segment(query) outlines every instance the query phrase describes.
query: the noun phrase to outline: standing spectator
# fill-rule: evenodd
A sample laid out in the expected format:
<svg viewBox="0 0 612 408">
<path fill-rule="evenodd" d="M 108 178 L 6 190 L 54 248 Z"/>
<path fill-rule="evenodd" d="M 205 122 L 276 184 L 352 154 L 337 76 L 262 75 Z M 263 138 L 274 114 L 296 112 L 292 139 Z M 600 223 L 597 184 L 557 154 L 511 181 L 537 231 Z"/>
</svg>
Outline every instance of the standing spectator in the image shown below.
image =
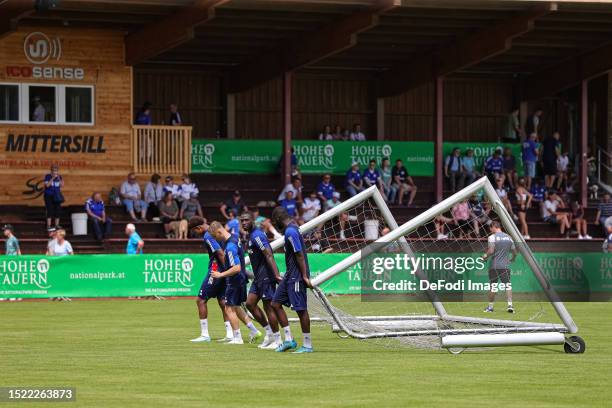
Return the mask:
<svg viewBox="0 0 612 408">
<path fill-rule="evenodd" d="M 297 176 L 300 177 L 300 171 L 299 169 L 297 156 L 296 156 L 294 147 L 291 147 L 290 164 L 291 177 Z M 280 159 L 278 163 L 278 171 L 282 174 L 284 166 L 284 152 L 280 155 Z"/>
<path fill-rule="evenodd" d="M 126 248 L 126 254 L 131 255 L 135 255 L 143 253 L 144 242 L 136 231 L 135 225 L 131 223 L 127 224 L 125 229 L 125 233 L 128 237 Z"/>
<path fill-rule="evenodd" d="M 527 122 L 525 126 L 525 133 L 530 136 L 533 132 L 534 134 L 539 135 L 541 131 L 541 119 L 543 114 L 543 110 L 541 108 L 537 108 L 533 113 L 533 114 L 528 117 Z"/>
<path fill-rule="evenodd" d="M 46 120 L 46 109 L 42 103 L 41 104 L 41 99 L 39 96 L 35 96 L 33 99 L 34 104 L 34 108 L 32 112 L 32 121 L 35 122 L 45 122 Z"/>
<path fill-rule="evenodd" d="M 603 196 L 601 201 L 598 205 L 595 220 L 595 225 L 601 225 L 605 233 L 610 225 L 612 225 L 612 202 L 611 198 L 610 193 L 606 192 Z"/>
<path fill-rule="evenodd" d="M 568 175 L 568 171 L 569 161 L 568 152 L 566 151 L 557 158 L 557 187 L 556 185 L 557 190 L 561 191 L 561 187 L 565 184 L 565 189 L 569 191 Z"/>
<path fill-rule="evenodd" d="M 284 199 L 280 201 L 280 205 L 286 210 L 288 215 L 292 218 L 297 220 L 298 212 L 298 208 L 296 200 L 293 197 L 293 192 L 291 191 L 287 191 L 285 199 Z"/>
<path fill-rule="evenodd" d="M 530 239 L 527 220 L 526 222 L 527 210 L 530 208 L 533 197 L 533 195 L 527 190 L 525 180 L 524 178 L 519 179 L 515 194 L 516 195 L 518 210 L 518 215 L 520 226 L 520 230 L 522 235 L 524 239 Z"/>
<path fill-rule="evenodd" d="M 545 178 L 545 186 L 548 188 L 552 188 L 554 184 L 556 173 L 557 175 L 557 160 L 560 155 L 560 144 L 559 140 L 560 136 L 559 132 L 554 132 L 553 135 L 545 138 L 542 143 L 542 161 Z"/>
<path fill-rule="evenodd" d="M 179 185 L 175 184 L 173 180 L 173 176 L 169 175 L 165 177 L 165 184 L 163 188 L 164 193 L 167 192 L 171 192 L 173 196 L 175 198 L 179 196 L 181 192 L 181 188 Z"/>
<path fill-rule="evenodd" d="M 59 224 L 61 213 L 61 204 L 65 201 L 61 190 L 64 186 L 64 181 L 62 177 L 59 173 L 59 169 L 57 165 L 53 165 L 50 170 L 50 173 L 45 176 L 44 181 L 44 198 L 46 213 L 47 228 L 51 228 L 52 224 L 57 228 Z"/>
<path fill-rule="evenodd" d="M 496 186 L 495 190 L 499 198 L 504 206 L 508 212 L 513 218 L 516 221 L 518 221 L 518 217 L 514 214 L 508 194 L 508 192 L 504 186 L 505 182 L 505 176 L 501 175 L 496 181 Z"/>
<path fill-rule="evenodd" d="M 348 139 L 348 132 L 343 130 L 341 126 L 338 123 L 335 127 L 334 133 L 333 135 L 333 139 L 337 141 L 347 141 Z"/>
<path fill-rule="evenodd" d="M 318 216 L 321 210 L 321 203 L 317 196 L 317 192 L 313 190 L 308 197 L 306 197 L 302 206 L 303 211 L 302 218 L 304 222 L 308 222 Z"/>
<path fill-rule="evenodd" d="M 14 236 L 14 230 L 13 226 L 9 224 L 5 224 L 3 227 L 3 234 L 6 239 L 5 244 L 5 254 L 9 256 L 20 256 L 21 252 L 19 243 L 18 239 Z"/>
<path fill-rule="evenodd" d="M 170 113 L 169 124 L 172 126 L 179 126 L 183 125 L 183 122 L 180 114 L 178 111 L 178 105 L 175 103 L 171 104 L 170 105 Z"/>
<path fill-rule="evenodd" d="M 53 256 L 53 248 L 56 238 L 57 233 L 57 229 L 55 227 L 51 227 L 47 229 L 48 235 L 48 240 L 46 254 L 48 256 Z"/>
<path fill-rule="evenodd" d="M 559 212 L 558 209 L 561 205 L 560 199 L 557 197 L 554 191 L 551 191 L 547 198 L 544 202 L 541 209 L 542 211 L 542 217 L 543 221 L 555 225 L 559 225 L 560 229 L 560 235 L 565 236 L 567 230 L 569 234 L 570 224 L 568 213 L 563 212 Z"/>
<path fill-rule="evenodd" d="M 484 168 L 484 172 L 489 179 L 492 184 L 495 185 L 496 181 L 503 173 L 503 160 L 501 157 L 501 149 L 496 149 L 491 156 L 486 159 L 483 166 Z"/>
<path fill-rule="evenodd" d="M 221 205 L 220 210 L 222 214 L 226 219 L 230 219 L 228 211 L 230 209 L 234 211 L 234 216 L 239 215 L 248 210 L 247 206 L 243 202 L 241 199 L 241 193 L 236 189 L 233 193 L 232 198 L 227 201 Z"/>
<path fill-rule="evenodd" d="M 133 172 L 128 174 L 128 178 L 121 186 L 120 191 L 120 195 L 128 213 L 129 213 L 133 221 L 138 221 L 138 219 L 135 212 L 138 211 L 140 213 L 142 221 L 146 221 L 147 204 L 141 198 L 141 190 L 136 180 L 136 176 Z"/>
<path fill-rule="evenodd" d="M 353 131 L 350 133 L 350 137 L 349 137 L 351 141 L 366 141 L 366 138 L 364 132 L 363 134 L 361 130 L 361 126 L 359 123 L 355 123 L 353 127 Z"/>
<path fill-rule="evenodd" d="M 192 192 L 189 199 L 183 201 L 181 205 L 180 210 L 179 218 L 189 221 L 193 216 L 197 215 L 202 218 L 204 218 L 202 208 L 200 203 L 198 199 L 198 192 Z"/>
<path fill-rule="evenodd" d="M 55 240 L 53 241 L 52 248 L 52 256 L 65 256 L 74 254 L 73 249 L 69 241 L 65 240 L 66 232 L 64 229 L 58 229 Z"/>
<path fill-rule="evenodd" d="M 152 105 L 150 102 L 145 102 L 142 107 L 137 113 L 135 121 L 136 126 L 137 125 L 151 125 L 152 123 L 151 113 L 151 109 L 150 109 Z"/>
<path fill-rule="evenodd" d="M 523 143 L 522 147 L 522 151 L 524 166 L 524 173 L 526 180 L 526 189 L 531 190 L 532 179 L 535 177 L 536 168 L 536 164 L 538 157 L 539 153 L 539 149 L 537 145 L 537 133 L 531 132 L 528 139 Z"/>
<path fill-rule="evenodd" d="M 112 220 L 108 218 L 105 212 L 105 206 L 100 193 L 95 191 L 85 204 L 85 209 L 92 224 L 96 240 L 100 241 L 112 234 Z"/>
<path fill-rule="evenodd" d="M 317 188 L 317 194 L 323 205 L 323 210 L 326 211 L 327 209 L 327 202 L 332 199 L 335 189 L 331 181 L 331 174 L 326 174 L 322 176 L 322 180 L 319 184 Z"/>
<path fill-rule="evenodd" d="M 515 190 L 517 182 L 516 159 L 512 152 L 512 151 L 509 147 L 505 147 L 503 157 L 503 173 L 509 186 L 511 190 Z"/>
<path fill-rule="evenodd" d="M 521 131 L 519 113 L 519 108 L 515 106 L 510 113 L 507 118 L 506 125 L 506 133 L 503 139 L 504 142 L 509 143 L 519 143 L 521 136 Z"/>
<path fill-rule="evenodd" d="M 375 185 L 378 187 L 382 196 L 385 197 L 385 193 L 383 188 L 381 176 L 379 171 L 376 167 L 376 160 L 373 159 L 369 161 L 368 167 L 364 170 L 362 178 L 364 183 L 366 187 L 369 187 Z"/>
<path fill-rule="evenodd" d="M 279 195 L 277 199 L 279 203 L 286 198 L 287 192 L 291 191 L 294 197 L 298 203 L 302 203 L 302 184 L 300 176 L 293 176 L 291 179 L 291 183 L 287 184 L 283 189 Z"/>
<path fill-rule="evenodd" d="M 319 134 L 318 139 L 321 141 L 330 141 L 334 140 L 334 136 L 331 131 L 331 126 L 327 125 L 325 125 L 323 132 Z"/>
<path fill-rule="evenodd" d="M 571 205 L 573 223 L 575 224 L 576 230 L 578 234 L 578 239 L 581 240 L 585 239 L 590 241 L 592 238 L 588 233 L 588 227 L 587 222 L 585 218 L 585 212 L 583 207 L 578 201 L 574 200 Z"/>
<path fill-rule="evenodd" d="M 164 198 L 160 201 L 159 206 L 160 217 L 163 224 L 164 231 L 166 238 L 170 238 L 173 227 L 172 223 L 179 220 L 179 210 L 177 202 L 175 201 L 171 192 L 168 191 L 164 194 Z"/>
<path fill-rule="evenodd" d="M 345 183 L 345 187 L 350 196 L 354 196 L 360 192 L 364 190 L 363 183 L 359 169 L 359 164 L 353 161 L 351 169 L 349 169 L 346 175 Z"/>
<path fill-rule="evenodd" d="M 389 158 L 383 158 L 380 171 L 382 192 L 385 200 L 391 203 L 395 202 L 396 197 L 397 193 L 397 187 L 393 183 L 392 170 L 390 164 Z"/>
<path fill-rule="evenodd" d="M 465 180 L 463 172 L 463 167 L 460 148 L 455 147 L 449 156 L 446 157 L 444 165 L 444 176 L 448 179 L 451 192 L 455 192 L 459 189 L 463 188 L 463 184 Z"/>
<path fill-rule="evenodd" d="M 398 205 L 402 205 L 402 202 L 405 194 L 409 193 L 409 198 L 407 206 L 411 206 L 413 202 L 417 192 L 417 188 L 412 178 L 408 173 L 406 169 L 403 165 L 401 160 L 397 158 L 395 166 L 392 170 L 392 175 L 393 181 L 398 191 Z"/>
<path fill-rule="evenodd" d="M 199 190 L 196 184 L 192 182 L 188 174 L 183 174 L 182 179 L 183 183 L 181 185 L 179 189 L 179 193 L 178 197 L 174 197 L 180 202 L 190 199 L 192 193 L 199 194 Z"/>
<path fill-rule="evenodd" d="M 466 150 L 466 155 L 461 159 L 463 171 L 465 182 L 464 180 L 464 185 L 469 185 L 480 175 L 476 170 L 476 166 L 474 158 L 474 152 L 471 148 Z"/>
<path fill-rule="evenodd" d="M 533 197 L 533 201 L 539 204 L 541 204 L 545 201 L 547 190 L 545 186 L 543 185 L 539 179 L 536 179 L 530 190 L 529 190 Z"/>
<path fill-rule="evenodd" d="M 158 204 L 163 197 L 164 192 L 164 188 L 161 182 L 161 176 L 157 173 L 152 175 L 150 182 L 146 183 L 144 194 L 144 200 L 147 205 L 147 218 L 151 220 L 156 217 L 159 217 L 159 213 Z"/>
</svg>

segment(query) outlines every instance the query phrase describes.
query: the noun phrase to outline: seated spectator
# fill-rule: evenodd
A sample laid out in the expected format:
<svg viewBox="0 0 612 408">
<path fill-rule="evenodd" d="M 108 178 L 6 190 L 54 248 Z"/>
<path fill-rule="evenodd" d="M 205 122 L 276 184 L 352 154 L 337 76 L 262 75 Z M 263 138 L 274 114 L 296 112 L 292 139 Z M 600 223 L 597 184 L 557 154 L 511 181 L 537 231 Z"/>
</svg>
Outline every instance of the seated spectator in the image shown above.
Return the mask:
<svg viewBox="0 0 612 408">
<path fill-rule="evenodd" d="M 610 193 L 605 192 L 603 196 L 601 201 L 598 205 L 595 220 L 595 225 L 601 225 L 605 233 L 607 230 L 609 225 L 612 225 L 612 202 Z"/>
<path fill-rule="evenodd" d="M 403 165 L 401 160 L 397 158 L 394 168 L 392 169 L 392 173 L 393 183 L 398 191 L 398 200 L 397 204 L 401 206 L 405 194 L 409 194 L 409 199 L 407 205 L 408 207 L 412 205 L 417 192 L 417 188 L 412 178 L 408 173 L 406 169 Z"/>
<path fill-rule="evenodd" d="M 447 216 L 443 214 L 435 217 L 434 222 L 435 229 L 437 234 L 436 237 L 437 240 L 444 240 L 448 239 L 448 235 L 444 233 L 448 224 L 454 223 L 454 219 Z"/>
<path fill-rule="evenodd" d="M 481 177 L 476 168 L 474 157 L 474 153 L 473 149 L 467 149 L 466 154 L 462 159 L 462 165 L 464 177 L 465 181 L 464 180 L 464 185 L 470 185 L 477 177 Z"/>
<path fill-rule="evenodd" d="M 170 103 L 170 112 L 169 125 L 174 126 L 179 126 L 183 125 L 182 117 L 178 111 L 178 106 L 176 103 L 172 103 L 171 105 Z"/>
<path fill-rule="evenodd" d="M 322 141 L 330 141 L 334 140 L 334 136 L 331 131 L 331 126 L 327 125 L 324 128 L 323 132 L 319 134 L 318 139 Z"/>
<path fill-rule="evenodd" d="M 518 216 L 520 224 L 520 231 L 524 239 L 530 239 L 528 224 L 526 220 L 527 210 L 530 208 L 533 196 L 527 189 L 525 179 L 519 179 L 515 194 L 516 195 L 518 211 Z"/>
<path fill-rule="evenodd" d="M 363 183 L 359 169 L 359 164 L 353 161 L 351 169 L 347 172 L 345 182 L 345 187 L 350 196 L 354 196 L 360 192 L 364 190 Z"/>
<path fill-rule="evenodd" d="M 163 188 L 164 193 L 168 192 L 172 193 L 172 194 L 175 199 L 180 195 L 181 191 L 180 186 L 174 183 L 173 178 L 173 176 L 169 175 L 165 178 L 165 184 Z"/>
<path fill-rule="evenodd" d="M 465 177 L 463 171 L 463 167 L 462 163 L 461 152 L 459 148 L 454 148 L 451 154 L 446 157 L 444 165 L 444 176 L 448 179 L 449 187 L 450 191 L 454 193 L 459 189 L 463 188 Z"/>
<path fill-rule="evenodd" d="M 543 185 L 539 179 L 536 179 L 530 191 L 533 197 L 533 201 L 539 204 L 543 203 L 545 201 L 547 190 L 545 186 Z M 525 186 L 527 189 L 527 181 Z"/>
<path fill-rule="evenodd" d="M 355 123 L 353 127 L 353 131 L 351 132 L 349 137 L 351 141 L 366 141 L 366 138 L 364 134 L 361 130 L 361 126 L 359 123 Z"/>
<path fill-rule="evenodd" d="M 159 202 L 159 206 L 160 218 L 163 225 L 164 231 L 166 238 L 171 238 L 176 227 L 172 223 L 179 220 L 179 210 L 178 205 L 170 191 L 166 191 L 163 199 Z"/>
<path fill-rule="evenodd" d="M 506 179 L 506 183 L 513 192 L 516 188 L 517 180 L 516 163 L 516 159 L 509 147 L 505 147 L 503 155 L 503 173 Z"/>
<path fill-rule="evenodd" d="M 350 218 L 347 213 L 341 213 L 338 217 L 339 227 L 340 227 L 339 236 L 339 240 L 346 240 L 345 231 L 345 227 Z M 332 199 L 328 200 L 327 205 L 328 210 L 333 208 L 341 203 L 340 198 L 340 193 L 335 191 L 332 195 Z M 356 221 L 356 217 L 355 218 Z"/>
<path fill-rule="evenodd" d="M 275 240 L 283 237 L 275 228 L 272 224 L 271 220 L 261 215 L 259 210 L 256 206 L 251 213 L 253 216 L 254 224 L 256 227 L 261 229 L 269 235 L 272 235 Z"/>
<path fill-rule="evenodd" d="M 188 174 L 183 174 L 182 179 L 183 183 L 181 184 L 178 197 L 174 197 L 180 202 L 190 199 L 192 193 L 199 194 L 199 190 L 196 184 L 192 182 Z"/>
<path fill-rule="evenodd" d="M 233 209 L 230 208 L 227 212 L 229 217 L 227 222 L 225 228 L 231 235 L 234 240 L 239 241 L 241 234 L 241 228 L 240 223 Z"/>
<path fill-rule="evenodd" d="M 333 139 L 337 141 L 345 141 L 349 140 L 349 136 L 348 132 L 343 130 L 341 126 L 337 124 L 334 129 Z"/>
<path fill-rule="evenodd" d="M 606 236 L 606 238 L 603 243 L 603 252 L 606 253 L 611 253 L 612 251 L 612 224 L 607 227 Z"/>
<path fill-rule="evenodd" d="M 9 224 L 5 224 L 3 227 L 3 234 L 6 240 L 5 243 L 5 255 L 10 256 L 20 256 L 21 252 L 19 242 L 14 234 L 14 230 L 13 226 Z"/>
<path fill-rule="evenodd" d="M 499 198 L 504 206 L 508 212 L 513 218 L 516 222 L 520 219 L 514 214 L 508 193 L 505 186 L 505 176 L 502 175 L 497 178 L 495 186 L 495 190 Z"/>
<path fill-rule="evenodd" d="M 393 183 L 392 170 L 390 164 L 389 158 L 383 158 L 380 171 L 381 180 L 381 184 L 383 196 L 387 202 L 394 203 L 396 198 L 397 192 L 397 186 Z"/>
<path fill-rule="evenodd" d="M 104 202 L 100 193 L 95 191 L 85 204 L 85 209 L 91 222 L 96 240 L 100 241 L 111 236 L 112 231 L 112 220 L 106 215 Z"/>
<path fill-rule="evenodd" d="M 181 205 L 179 216 L 180 219 L 184 219 L 188 221 L 194 216 L 196 215 L 203 218 L 203 214 L 201 205 L 198 199 L 198 192 L 192 192 L 189 199 L 182 202 Z"/>
<path fill-rule="evenodd" d="M 569 162 L 568 151 L 564 151 L 557 159 L 557 178 L 556 182 L 557 190 L 562 191 L 561 189 L 565 182 L 566 191 L 569 186 L 568 181 L 568 172 Z"/>
<path fill-rule="evenodd" d="M 147 205 L 147 218 L 150 220 L 156 217 L 159 217 L 159 212 L 158 205 L 159 201 L 163 198 L 164 190 L 163 186 L 161 182 L 161 176 L 157 173 L 152 175 L 150 181 L 146 184 L 144 194 L 144 200 Z"/>
<path fill-rule="evenodd" d="M 302 205 L 302 221 L 307 222 L 318 216 L 321 210 L 321 204 L 319 200 L 315 191 L 312 191 L 309 196 L 305 198 L 304 202 Z"/>
<path fill-rule="evenodd" d="M 489 215 L 491 209 L 487 202 L 484 202 L 479 199 L 477 195 L 473 195 L 470 199 L 468 203 L 470 212 L 470 216 L 472 220 L 473 224 L 473 230 L 476 236 L 476 237 L 480 237 L 480 227 L 491 225 L 491 221 Z"/>
<path fill-rule="evenodd" d="M 66 232 L 64 229 L 58 229 L 55 239 L 52 244 L 52 256 L 65 256 L 74 254 L 73 249 L 69 241 L 65 240 Z"/>
<path fill-rule="evenodd" d="M 560 236 L 566 236 L 566 231 L 569 232 L 570 224 L 568 213 L 563 212 L 559 212 L 558 209 L 562 204 L 559 197 L 554 193 L 556 192 L 552 191 L 544 202 L 541 208 L 543 221 L 555 225 L 559 225 L 560 229 Z"/>
<path fill-rule="evenodd" d="M 592 238 L 588 233 L 588 227 L 587 222 L 584 216 L 585 216 L 584 208 L 578 201 L 574 200 L 571 205 L 572 215 L 572 219 L 577 231 L 579 240 L 591 240 Z"/>
<path fill-rule="evenodd" d="M 302 203 L 302 185 L 301 178 L 297 176 L 293 176 L 291 179 L 291 183 L 287 184 L 283 189 L 279 195 L 277 199 L 279 203 L 286 198 L 286 194 L 289 190 L 293 193 L 293 197 L 298 203 Z"/>
<path fill-rule="evenodd" d="M 296 201 L 293 197 L 293 191 L 289 190 L 286 194 L 286 198 L 280 201 L 280 205 L 286 210 L 288 215 L 297 221 L 298 217 L 298 205 Z"/>
<path fill-rule="evenodd" d="M 364 184 L 366 188 L 374 185 L 378 187 L 382 196 L 385 197 L 385 191 L 384 193 L 383 185 L 380 172 L 376 167 L 376 160 L 373 159 L 369 161 L 368 168 L 364 170 L 362 178 Z"/>
<path fill-rule="evenodd" d="M 121 185 L 120 192 L 120 196 L 124 205 L 125 205 L 127 211 L 130 215 L 133 221 L 138 221 L 135 211 L 140 212 L 140 220 L 146 221 L 147 204 L 141 198 L 141 191 L 136 179 L 135 173 L 128 173 L 128 179 Z"/>
<path fill-rule="evenodd" d="M 523 142 L 522 149 L 523 160 L 524 166 L 524 173 L 526 180 L 526 189 L 531 190 L 532 179 L 535 177 L 536 169 L 536 163 L 538 158 L 539 152 L 537 141 L 537 133 L 530 133 L 528 139 Z"/>
<path fill-rule="evenodd" d="M 152 105 L 150 102 L 145 102 L 140 110 L 137 112 L 135 122 L 133 122 L 137 125 L 151 125 L 152 123 L 151 113 L 151 109 L 150 109 Z"/>
<path fill-rule="evenodd" d="M 246 206 L 241 199 L 241 195 L 239 191 L 235 190 L 232 195 L 231 199 L 230 199 L 221 205 L 220 210 L 221 214 L 227 219 L 230 219 L 229 212 L 230 208 L 233 212 L 235 217 L 240 214 L 248 210 L 247 206 Z"/>
<path fill-rule="evenodd" d="M 453 219 L 454 224 L 458 227 L 459 233 L 460 234 L 458 238 L 468 238 L 471 234 L 472 230 L 472 226 L 470 222 L 470 210 L 469 205 L 467 199 L 458 203 L 452 207 L 451 212 Z"/>
<path fill-rule="evenodd" d="M 307 247 L 309 252 L 318 253 L 329 253 L 333 252 L 333 248 L 331 243 L 324 236 L 323 238 L 320 230 L 315 230 L 305 236 L 305 243 Z"/>
<path fill-rule="evenodd" d="M 497 178 L 503 174 L 503 160 L 501 157 L 501 149 L 496 149 L 493 154 L 486 159 L 483 166 L 485 175 L 487 176 L 492 184 L 495 185 Z"/>
<path fill-rule="evenodd" d="M 57 233 L 57 228 L 55 227 L 51 227 L 47 229 L 48 237 L 46 256 L 53 256 L 53 247 L 56 239 Z"/>
<path fill-rule="evenodd" d="M 327 202 L 333 198 L 333 193 L 335 192 L 335 188 L 331 182 L 331 174 L 326 174 L 322 176 L 322 180 L 319 184 L 317 188 L 317 195 L 321 201 L 323 206 L 323 210 L 326 211 L 327 209 Z"/>
</svg>

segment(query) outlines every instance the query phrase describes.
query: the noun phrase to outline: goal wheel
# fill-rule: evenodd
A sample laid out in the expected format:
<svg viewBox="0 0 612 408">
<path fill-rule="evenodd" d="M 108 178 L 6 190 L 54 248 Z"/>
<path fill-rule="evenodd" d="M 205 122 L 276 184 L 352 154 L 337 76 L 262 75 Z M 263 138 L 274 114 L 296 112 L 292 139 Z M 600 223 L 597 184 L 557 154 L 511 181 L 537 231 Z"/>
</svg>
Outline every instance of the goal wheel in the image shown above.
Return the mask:
<svg viewBox="0 0 612 408">
<path fill-rule="evenodd" d="M 461 347 L 455 348 L 452 347 L 447 349 L 451 354 L 456 355 L 460 354 L 466 349 L 464 348 L 459 348 Z"/>
<path fill-rule="evenodd" d="M 346 332 L 342 331 L 338 331 L 337 333 L 336 331 L 337 336 L 343 339 L 346 339 L 350 337 Z"/>
<path fill-rule="evenodd" d="M 581 337 L 577 336 L 572 336 L 566 339 L 564 345 L 564 349 L 566 353 L 575 354 L 580 354 L 585 352 L 586 347 L 585 342 Z"/>
</svg>

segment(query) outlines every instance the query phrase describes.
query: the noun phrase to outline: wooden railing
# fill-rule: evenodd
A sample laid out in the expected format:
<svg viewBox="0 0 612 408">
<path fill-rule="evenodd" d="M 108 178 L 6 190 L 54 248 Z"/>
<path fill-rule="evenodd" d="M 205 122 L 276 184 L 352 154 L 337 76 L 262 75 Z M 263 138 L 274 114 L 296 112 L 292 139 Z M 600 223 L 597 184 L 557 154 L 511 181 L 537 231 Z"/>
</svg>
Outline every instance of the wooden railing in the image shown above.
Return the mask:
<svg viewBox="0 0 612 408">
<path fill-rule="evenodd" d="M 191 173 L 191 146 L 192 128 L 188 126 L 148 126 L 134 125 L 132 132 L 132 163 L 134 171 L 139 174 L 147 174 L 158 173 L 162 175 L 171 174 Z"/>
</svg>

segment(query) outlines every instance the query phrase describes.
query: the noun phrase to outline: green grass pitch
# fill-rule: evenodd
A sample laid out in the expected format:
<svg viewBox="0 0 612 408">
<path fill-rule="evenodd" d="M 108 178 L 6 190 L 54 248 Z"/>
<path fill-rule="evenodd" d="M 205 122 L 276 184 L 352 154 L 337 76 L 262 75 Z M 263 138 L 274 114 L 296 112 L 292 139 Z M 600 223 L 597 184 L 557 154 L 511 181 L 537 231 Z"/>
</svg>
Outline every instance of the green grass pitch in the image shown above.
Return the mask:
<svg viewBox="0 0 612 408">
<path fill-rule="evenodd" d="M 510 348 L 452 355 L 444 351 L 429 351 L 406 348 L 386 348 L 372 343 L 339 338 L 326 327 L 316 326 L 312 329 L 316 353 L 297 355 L 258 350 L 254 345 L 192 344 L 188 341 L 199 333 L 194 300 L 160 301 L 114 301 L 35 302 L 1 303 L 0 309 L 0 386 L 72 386 L 77 388 L 77 402 L 51 405 L 73 407 L 158 407 L 301 407 L 371 406 L 376 407 L 602 407 L 611 405 L 612 341 L 612 303 L 576 303 L 568 305 L 587 344 L 586 354 L 566 355 L 561 346 Z M 214 304 L 209 318 L 212 336 L 220 337 L 225 333 L 218 309 Z M 301 344 L 299 327 L 294 326 L 294 333 Z"/>
</svg>

